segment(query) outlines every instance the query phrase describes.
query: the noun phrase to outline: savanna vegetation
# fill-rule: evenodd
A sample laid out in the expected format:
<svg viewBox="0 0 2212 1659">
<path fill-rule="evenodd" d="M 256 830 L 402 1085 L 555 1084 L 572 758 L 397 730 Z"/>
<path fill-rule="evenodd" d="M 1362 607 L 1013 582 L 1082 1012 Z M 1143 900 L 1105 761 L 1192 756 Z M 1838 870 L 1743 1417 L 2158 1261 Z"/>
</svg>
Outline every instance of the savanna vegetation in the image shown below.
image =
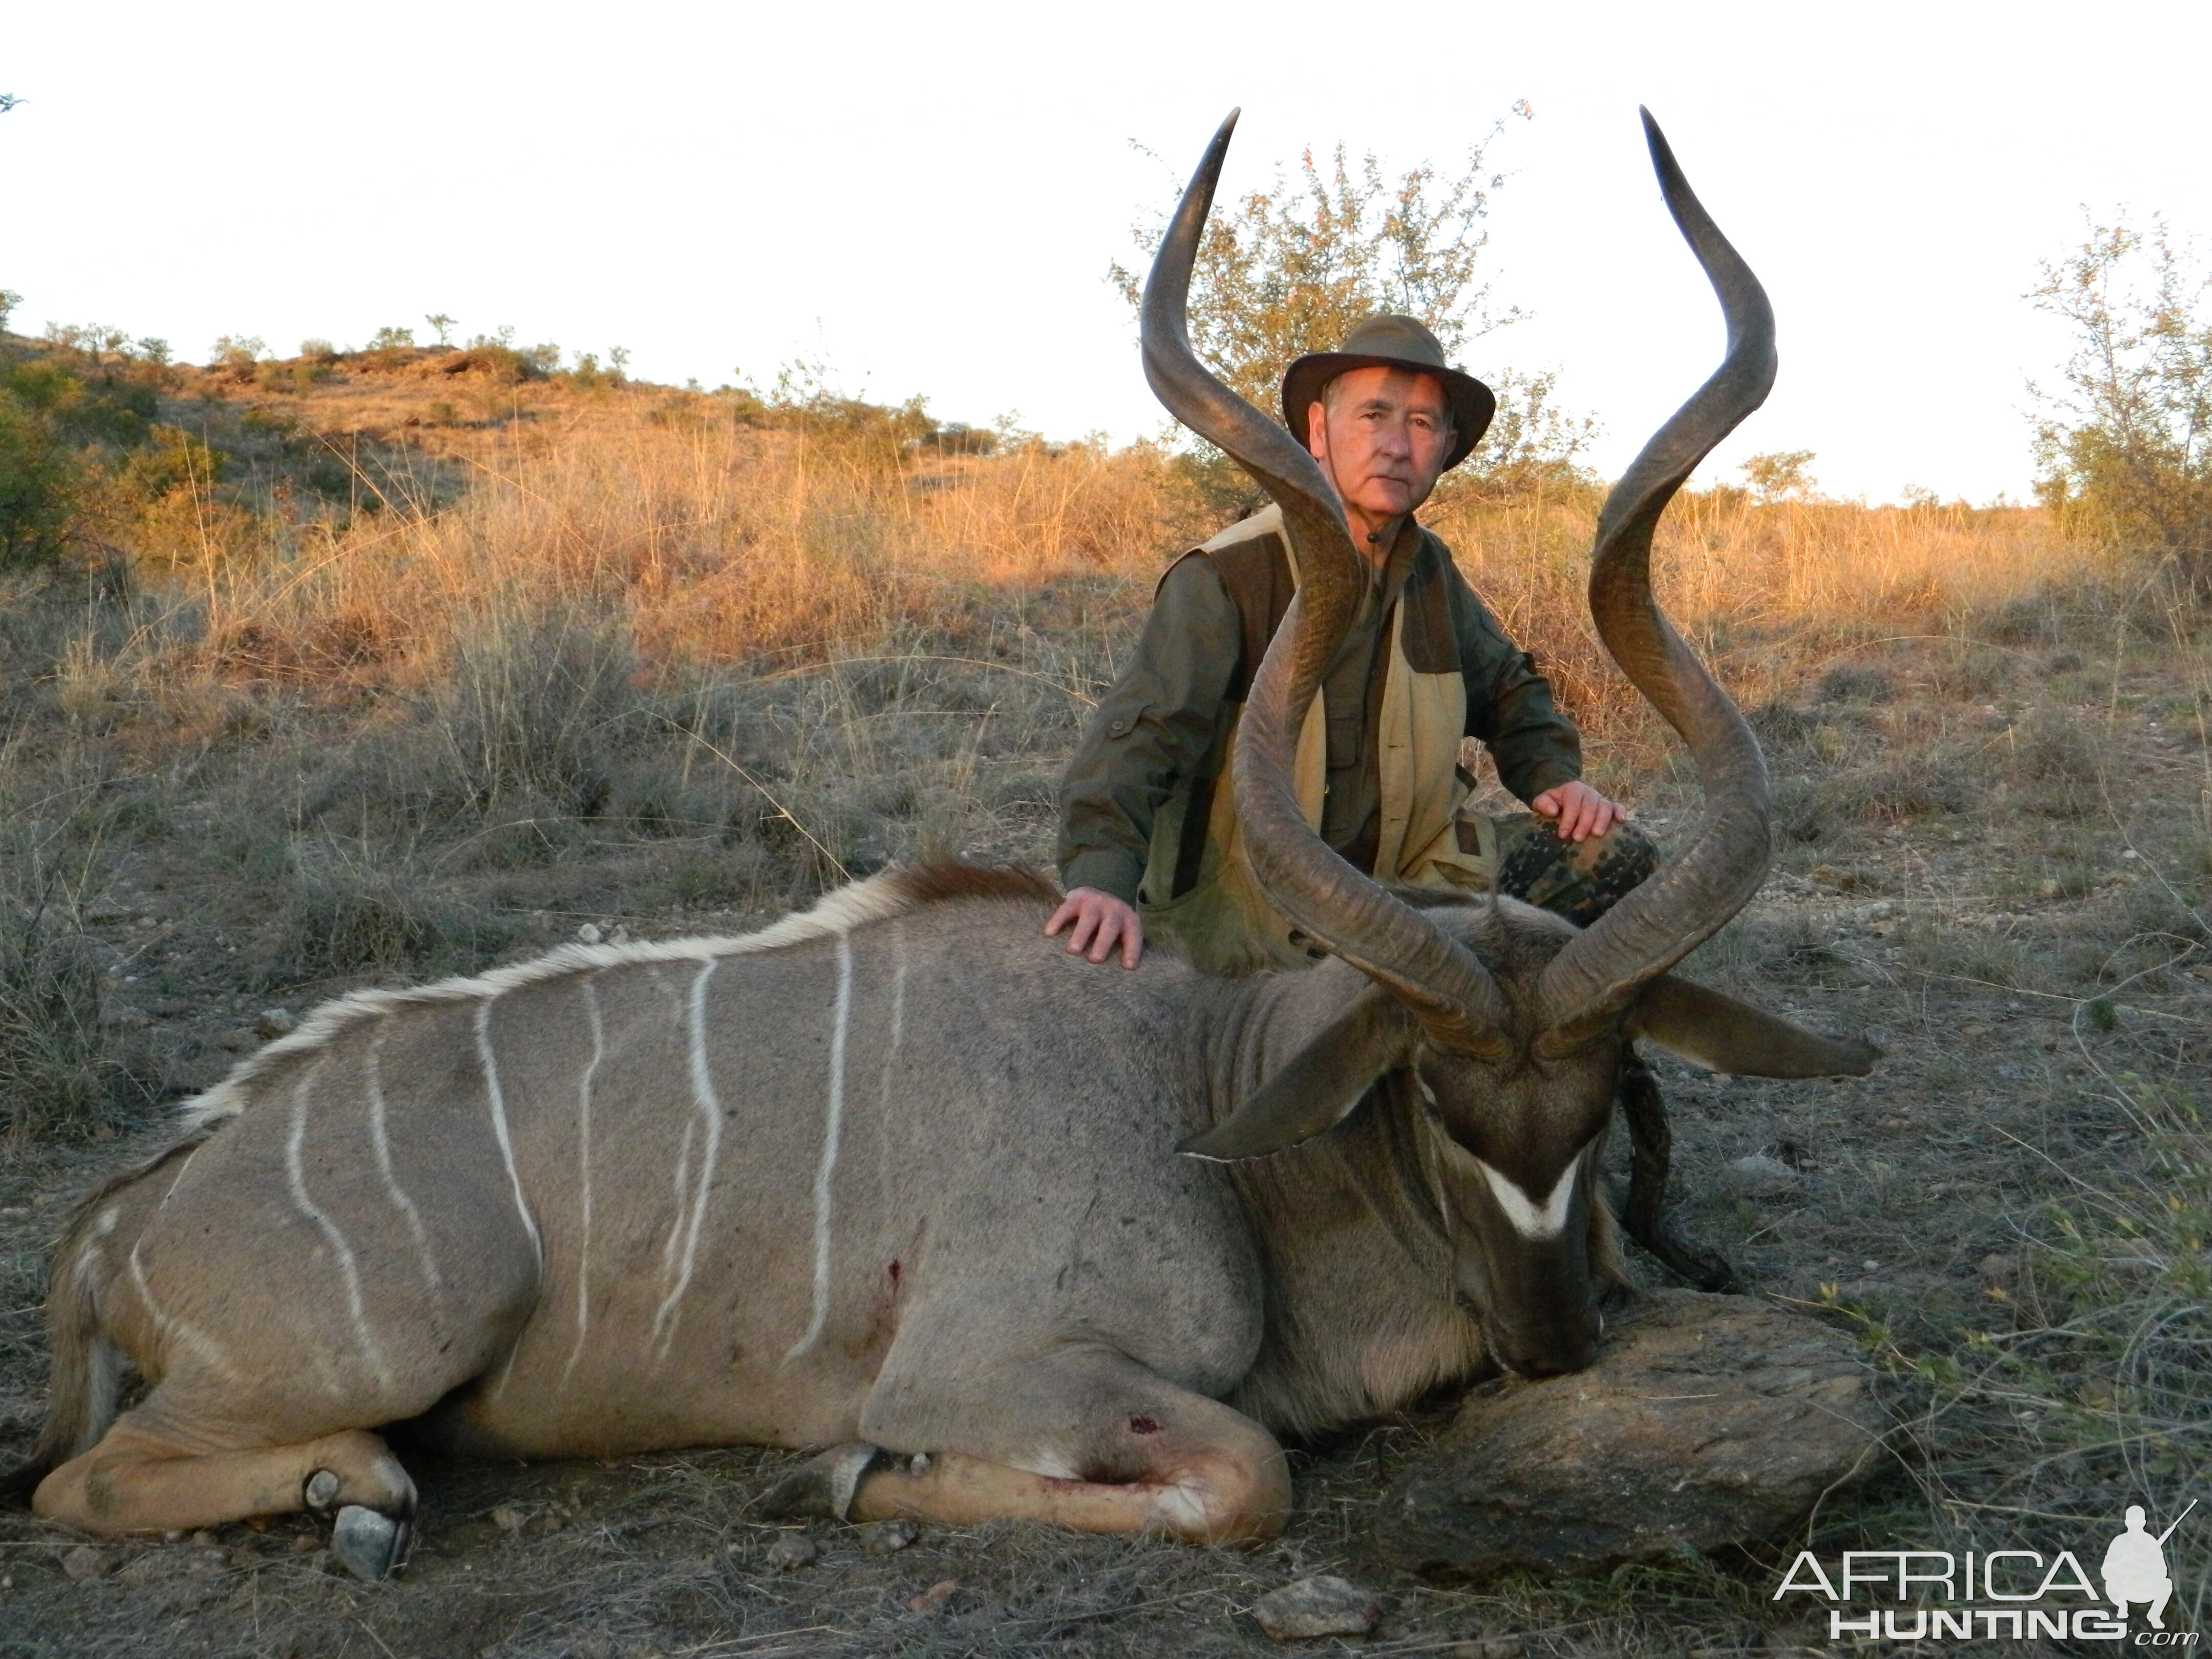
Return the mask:
<svg viewBox="0 0 2212 1659">
<path fill-rule="evenodd" d="M 837 396 L 803 364 L 769 388 L 676 389 L 631 381 L 620 354 L 568 358 L 431 318 L 352 351 L 227 337 L 204 368 L 113 329 L 0 337 L 0 1449 L 26 1448 L 40 1412 L 44 1254 L 70 1195 L 159 1139 L 158 1115 L 319 1000 L 355 986 L 483 967 L 562 940 L 748 927 L 893 858 L 1048 859 L 1055 779 L 1168 559 L 1237 511 L 1241 488 L 1213 456 L 1159 444 L 1062 443 Z M 1672 508 L 1659 533 L 1665 599 L 1759 726 L 1777 781 L 1780 857 L 1765 895 L 1692 966 L 1830 1027 L 1873 1030 L 1891 1056 L 1875 1079 L 1838 1086 L 1734 1083 L 1670 1068 L 1683 1212 L 1755 1290 L 1857 1333 L 1895 1417 L 1896 1471 L 1814 1517 L 1814 1547 L 2099 1548 L 2125 1501 L 2170 1517 L 2212 1456 L 2212 1152 L 2204 1142 L 2212 868 L 2212 638 L 2205 621 L 2209 318 L 2180 251 L 2125 228 L 2099 230 L 2039 290 L 2075 322 L 2082 352 L 2045 408 L 2039 505 L 1870 507 L 1820 498 L 1807 453 L 1778 451 Z M 826 1528 L 819 1568 L 780 1575 L 746 1510 L 784 1455 L 719 1452 L 591 1468 L 428 1469 L 426 1548 L 407 1577 L 373 1593 L 330 1572 L 306 1523 L 225 1529 L 173 1550 L 82 1551 L 17 1512 L 0 1516 L 0 1648 L 27 1653 L 305 1652 L 540 1655 L 1252 1652 L 1267 1645 L 1239 1611 L 1257 1591 L 1317 1569 L 1362 1577 L 1390 1609 L 1374 1651 L 1487 1656 L 1785 1652 L 1825 1638 L 1770 1590 L 1794 1546 L 1625 1570 L 1606 1583 L 1438 1586 L 1389 1578 L 1361 1556 L 1364 1514 L 1450 1404 L 1299 1453 L 1300 1516 L 1281 1544 L 1246 1557 L 1002 1528 L 939 1529 L 881 1559 Z M 1247 380 L 1382 298 L 1472 339 L 1489 319 L 1477 273 L 1486 170 L 1393 181 L 1338 156 L 1222 214 L 1204 313 L 1248 319 L 1206 346 Z M 1586 431 L 1541 377 L 1513 380 L 1493 458 L 1449 482 L 1427 515 L 1585 726 L 1598 780 L 1638 804 L 1663 843 L 1695 807 L 1675 750 L 1593 641 L 1579 592 L 1602 486 L 1579 461 Z M 1732 1185 L 1730 1163 L 1760 1153 L 1791 1171 L 1779 1188 Z M 2179 1629 L 2206 1613 L 2203 1576 L 2183 1579 Z"/>
</svg>

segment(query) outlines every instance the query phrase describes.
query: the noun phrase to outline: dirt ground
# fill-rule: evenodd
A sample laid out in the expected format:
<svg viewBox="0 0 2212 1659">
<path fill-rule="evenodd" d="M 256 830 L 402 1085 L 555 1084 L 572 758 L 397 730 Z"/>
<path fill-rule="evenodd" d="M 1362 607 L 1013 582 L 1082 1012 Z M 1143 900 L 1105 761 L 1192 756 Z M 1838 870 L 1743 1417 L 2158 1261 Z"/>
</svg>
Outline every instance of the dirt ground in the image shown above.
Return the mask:
<svg viewBox="0 0 2212 1659">
<path fill-rule="evenodd" d="M 1068 1536 L 1023 1526 L 923 1529 L 908 1548 L 872 1555 L 857 1529 L 816 1524 L 817 1564 L 781 1572 L 764 1553 L 785 1530 L 747 1517 L 792 1455 L 739 1449 L 534 1467 L 416 1462 L 422 1540 L 404 1575 L 376 1587 L 348 1579 L 304 1520 L 86 1550 L 18 1509 L 0 1512 L 0 1656 L 216 1655 L 568 1659 L 641 1656 L 1228 1655 L 1278 1651 L 1248 1614 L 1255 1595 L 1314 1571 L 1339 1571 L 1376 1593 L 1387 1611 L 1366 1654 L 1742 1656 L 1826 1649 L 1803 1603 L 1770 1599 L 1795 1547 L 2086 1547 L 2132 1501 L 2171 1515 L 2199 1486 L 2212 1439 L 2212 1325 L 2205 1312 L 2207 977 L 2208 801 L 2201 662 L 2190 643 L 2057 615 L 2023 635 L 1890 641 L 1843 655 L 1757 716 L 1776 776 L 1783 854 L 1761 898 L 1691 964 L 1693 973 L 1828 1029 L 1869 1032 L 1888 1057 L 1862 1082 L 1780 1084 L 1661 1069 L 1677 1123 L 1676 1203 L 1691 1234 L 1728 1252 L 1747 1289 L 1859 1335 L 1897 1423 L 1895 1471 L 1820 1513 L 1802 1538 L 1623 1571 L 1605 1583 L 1438 1586 L 1390 1571 L 1369 1553 L 1366 1518 L 1387 1482 L 1448 1419 L 1451 1401 L 1297 1452 L 1297 1516 L 1281 1540 L 1250 1554 Z M 155 823 L 118 837 L 81 921 L 111 974 L 106 1018 L 119 1053 L 170 1097 L 207 1085 L 252 1045 L 263 1009 L 301 1010 L 349 981 L 292 973 L 263 948 L 276 901 L 240 860 L 210 860 L 247 760 L 174 785 Z M 591 926 L 653 936 L 750 926 L 761 920 L 696 877 L 697 849 L 665 845 L 575 848 L 530 875 L 453 880 L 443 902 L 498 918 L 483 954 L 507 959 Z M 143 1117 L 90 1141 L 32 1144 L 0 1165 L 0 1463 L 27 1449 L 41 1413 L 46 1352 L 40 1310 L 47 1249 L 74 1194 L 163 1139 Z M 1694 801 L 1666 764 L 1612 758 L 1607 779 L 1636 799 L 1662 842 L 1686 825 Z M 2182 1630 L 2212 1614 L 2212 1524 L 2173 1545 Z M 1030 800 L 971 851 L 1041 857 L 1044 813 Z M 1022 777 L 1050 775 L 1070 734 L 1063 722 L 993 763 Z M 1728 1166 L 1756 1153 L 1790 1165 L 1797 1179 L 1762 1197 L 1741 1190 Z"/>
</svg>

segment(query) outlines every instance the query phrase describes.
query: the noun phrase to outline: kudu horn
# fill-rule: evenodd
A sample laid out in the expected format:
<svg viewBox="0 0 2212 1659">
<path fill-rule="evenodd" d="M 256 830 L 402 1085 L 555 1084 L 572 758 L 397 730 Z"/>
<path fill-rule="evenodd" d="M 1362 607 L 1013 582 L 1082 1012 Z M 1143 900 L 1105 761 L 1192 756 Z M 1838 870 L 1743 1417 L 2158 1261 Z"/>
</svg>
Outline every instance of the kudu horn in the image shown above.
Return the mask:
<svg viewBox="0 0 2212 1659">
<path fill-rule="evenodd" d="M 1273 906 L 1301 931 L 1401 998 L 1439 1043 L 1472 1054 L 1502 1054 L 1504 1000 L 1487 970 L 1472 952 L 1337 855 L 1304 820 L 1291 783 L 1297 736 L 1326 670 L 1368 589 L 1364 560 L 1352 546 L 1338 495 L 1317 464 L 1292 435 L 1230 390 L 1198 361 L 1188 341 L 1187 299 L 1194 259 L 1238 113 L 1233 111 L 1215 133 L 1179 203 L 1147 277 L 1140 313 L 1142 356 L 1149 384 L 1170 414 L 1234 459 L 1281 507 L 1299 587 L 1256 672 L 1240 726 L 1232 772 L 1234 798 L 1253 872 Z"/>
<path fill-rule="evenodd" d="M 1682 852 L 1577 937 L 1547 967 L 1539 988 L 1547 1051 L 1575 1048 L 1620 1016 L 1645 987 L 1734 917 L 1761 884 L 1771 857 L 1771 806 L 1765 768 L 1757 741 L 1737 708 L 1657 607 L 1651 592 L 1650 562 L 1653 530 L 1663 509 L 1705 455 L 1765 399 L 1776 374 L 1773 313 L 1762 286 L 1698 203 L 1649 110 L 1639 112 L 1666 204 L 1717 293 L 1727 324 L 1728 344 L 1721 367 L 1649 441 L 1607 499 L 1598 523 L 1589 592 L 1593 618 L 1608 653 L 1688 746 L 1706 799 L 1703 818 Z"/>
</svg>

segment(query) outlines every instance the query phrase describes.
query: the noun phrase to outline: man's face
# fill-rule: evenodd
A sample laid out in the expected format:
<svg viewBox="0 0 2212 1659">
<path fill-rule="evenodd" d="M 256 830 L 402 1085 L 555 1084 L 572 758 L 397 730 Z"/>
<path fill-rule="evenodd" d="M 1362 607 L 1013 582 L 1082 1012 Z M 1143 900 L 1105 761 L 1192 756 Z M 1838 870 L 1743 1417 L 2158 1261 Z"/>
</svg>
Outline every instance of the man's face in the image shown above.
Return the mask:
<svg viewBox="0 0 2212 1659">
<path fill-rule="evenodd" d="M 1325 401 L 1313 404 L 1310 411 L 1309 447 L 1330 474 L 1348 509 L 1376 523 L 1410 512 L 1427 499 L 1452 442 L 1449 407 L 1439 382 L 1431 375 L 1394 368 L 1370 367 L 1348 370 L 1332 382 Z"/>
</svg>

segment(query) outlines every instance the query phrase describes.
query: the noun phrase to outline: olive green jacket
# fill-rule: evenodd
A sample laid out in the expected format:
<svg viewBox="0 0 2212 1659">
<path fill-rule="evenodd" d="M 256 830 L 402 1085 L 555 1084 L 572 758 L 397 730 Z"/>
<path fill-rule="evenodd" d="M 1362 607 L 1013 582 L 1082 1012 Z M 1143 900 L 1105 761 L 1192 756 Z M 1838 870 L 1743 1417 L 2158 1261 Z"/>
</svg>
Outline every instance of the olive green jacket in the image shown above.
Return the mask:
<svg viewBox="0 0 2212 1659">
<path fill-rule="evenodd" d="M 1237 885 L 1234 819 L 1228 809 L 1228 762 L 1249 681 L 1296 586 L 1276 509 L 1239 523 L 1176 563 L 1161 582 L 1152 614 L 1121 678 L 1095 711 L 1062 787 L 1060 866 L 1067 887 L 1090 886 L 1139 904 L 1160 932 L 1189 933 L 1224 880 Z M 1466 585 L 1441 539 L 1410 523 L 1330 668 L 1301 741 L 1297 787 L 1310 822 L 1354 864 L 1396 879 L 1427 878 L 1431 842 L 1466 793 L 1453 770 L 1460 735 L 1478 737 L 1491 749 L 1505 786 L 1525 800 L 1581 774 L 1579 740 L 1528 657 L 1509 641 Z M 1257 910 L 1253 894 L 1231 893 L 1224 901 L 1247 914 Z"/>
</svg>

